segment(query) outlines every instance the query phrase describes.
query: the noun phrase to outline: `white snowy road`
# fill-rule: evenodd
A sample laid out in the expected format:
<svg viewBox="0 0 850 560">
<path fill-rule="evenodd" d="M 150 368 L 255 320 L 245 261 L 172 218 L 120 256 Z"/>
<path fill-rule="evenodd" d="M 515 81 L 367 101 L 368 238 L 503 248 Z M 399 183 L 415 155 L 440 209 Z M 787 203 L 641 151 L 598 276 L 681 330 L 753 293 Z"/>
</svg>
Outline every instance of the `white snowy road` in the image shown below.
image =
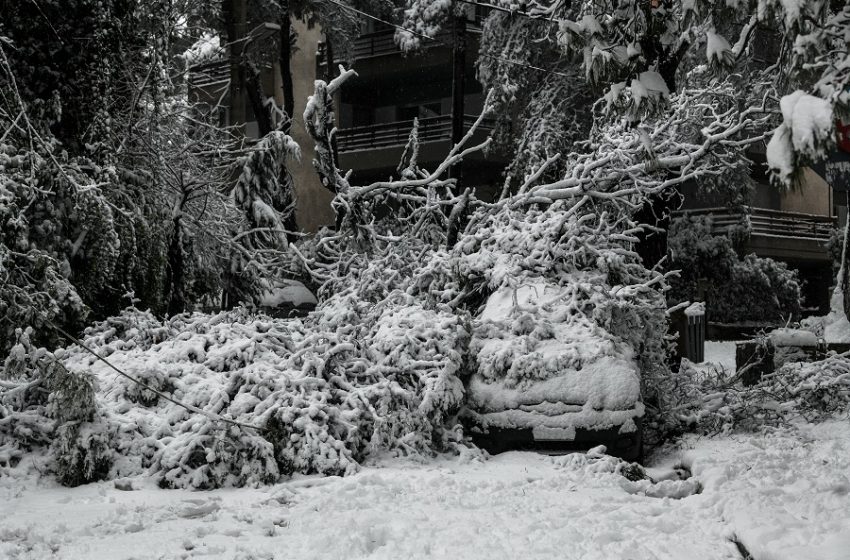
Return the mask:
<svg viewBox="0 0 850 560">
<path fill-rule="evenodd" d="M 679 458 L 691 466 L 704 491 L 681 499 L 646 497 L 646 483 L 632 483 L 605 470 L 606 460 L 588 462 L 584 457 L 551 458 L 527 453 L 508 453 L 483 462 L 442 458 L 423 465 L 394 459 L 345 479 L 305 478 L 265 488 L 194 492 L 158 489 L 150 481 L 135 481 L 138 491 L 120 491 L 110 482 L 68 490 L 36 477 L 0 479 L 0 559 L 240 558 L 349 559 L 357 558 L 570 559 L 706 559 L 743 558 L 732 539 L 738 538 L 757 560 L 848 560 L 850 550 L 850 423 L 840 420 L 770 435 L 688 440 L 684 450 L 667 458 L 668 465 Z"/>
</svg>

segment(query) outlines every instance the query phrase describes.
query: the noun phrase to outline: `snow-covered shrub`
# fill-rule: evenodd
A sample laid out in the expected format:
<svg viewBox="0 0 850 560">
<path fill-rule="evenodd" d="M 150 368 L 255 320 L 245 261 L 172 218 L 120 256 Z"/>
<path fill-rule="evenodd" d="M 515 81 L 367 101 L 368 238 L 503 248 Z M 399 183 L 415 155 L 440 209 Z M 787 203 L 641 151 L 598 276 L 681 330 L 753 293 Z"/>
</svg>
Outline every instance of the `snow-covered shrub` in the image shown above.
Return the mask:
<svg viewBox="0 0 850 560">
<path fill-rule="evenodd" d="M 300 159 L 300 147 L 290 136 L 277 129 L 266 135 L 249 151 L 233 191 L 235 203 L 245 216 L 244 231 L 240 233 L 240 245 L 244 250 L 235 250 L 230 272 L 230 290 L 243 301 L 253 301 L 261 288 L 257 285 L 258 275 L 252 269 L 258 266 L 256 261 L 262 261 L 264 250 L 281 250 L 287 246 L 288 233 L 295 230 L 294 217 L 295 203 L 294 186 L 287 166 L 291 159 Z"/>
<path fill-rule="evenodd" d="M 101 423 L 85 422 L 68 422 L 58 426 L 51 448 L 55 463 L 54 467 L 57 479 L 63 485 L 73 487 L 107 478 L 114 461 L 113 451 L 111 447 L 111 437 L 108 427 Z"/>
<path fill-rule="evenodd" d="M 17 340 L 5 362 L 0 380 L 5 379 L 0 392 L 0 445 L 29 449 L 49 444 L 53 467 L 58 480 L 63 484 L 73 486 L 105 478 L 112 465 L 113 457 L 109 427 L 98 413 L 92 376 L 84 371 L 70 371 L 61 363 L 60 358 L 42 348 L 35 348 L 30 340 L 31 328 L 24 331 L 18 329 Z"/>
<path fill-rule="evenodd" d="M 229 486 L 241 486 L 273 483 L 278 479 L 279 473 L 272 444 L 254 430 L 237 426 L 224 426 L 207 418 L 197 416 L 182 425 L 183 431 L 160 441 L 151 462 L 159 477 L 159 484 L 164 487 L 187 487 L 197 489 L 208 489 Z"/>
<path fill-rule="evenodd" d="M 37 344 L 55 345 L 59 337 L 48 324 L 52 322 L 63 325 L 74 324 L 85 319 L 88 311 L 70 279 L 71 270 L 67 261 L 55 252 L 56 231 L 60 226 L 52 205 L 35 191 L 30 183 L 29 172 L 42 173 L 47 165 L 40 155 L 0 142 L 0 278 L 0 315 L 5 319 L 0 327 L 0 360 L 5 357 L 16 340 L 15 328 L 33 326 L 32 336 Z"/>
<path fill-rule="evenodd" d="M 799 316 L 801 309 L 801 290 L 796 271 L 788 268 L 786 264 L 771 259 L 748 255 L 740 259 L 735 250 L 735 236 L 713 235 L 710 217 L 685 217 L 673 219 L 668 237 L 672 268 L 679 270 L 679 275 L 671 279 L 671 288 L 668 298 L 673 304 L 685 301 L 694 301 L 699 298 L 698 289 L 701 280 L 705 280 L 706 286 L 707 313 L 712 321 L 724 322 L 755 321 L 776 321 Z M 738 237 L 744 236 L 743 231 Z"/>
<path fill-rule="evenodd" d="M 711 302 L 718 316 L 732 322 L 750 320 L 786 320 L 790 317 L 796 318 L 800 317 L 802 300 L 797 272 L 781 262 L 750 254 L 734 264 L 730 282 L 725 293 L 719 287 L 713 287 Z"/>
<path fill-rule="evenodd" d="M 33 329 L 17 329 L 13 340 L 14 344 L 4 362 L 0 375 L 0 442 L 10 447 L 19 448 L 28 448 L 49 443 L 53 430 L 53 423 L 48 417 L 46 410 L 47 399 L 45 393 L 35 390 L 45 382 L 41 376 L 41 361 L 49 355 L 45 350 L 35 348 L 30 339 Z"/>
</svg>

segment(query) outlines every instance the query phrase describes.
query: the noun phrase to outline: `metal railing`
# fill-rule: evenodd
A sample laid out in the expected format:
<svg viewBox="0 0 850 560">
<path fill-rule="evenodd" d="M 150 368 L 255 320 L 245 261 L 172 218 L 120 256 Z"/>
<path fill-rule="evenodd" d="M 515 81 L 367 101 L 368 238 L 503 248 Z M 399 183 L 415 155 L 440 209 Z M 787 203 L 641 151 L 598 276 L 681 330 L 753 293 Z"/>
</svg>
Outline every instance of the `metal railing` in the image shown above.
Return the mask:
<svg viewBox="0 0 850 560">
<path fill-rule="evenodd" d="M 412 120 L 386 123 L 337 130 L 337 144 L 340 152 L 349 152 L 359 150 L 403 146 L 407 143 L 413 124 Z M 451 140 L 451 115 L 442 115 L 434 117 L 420 118 L 418 136 L 420 143 Z M 464 115 L 464 130 L 468 130 L 478 117 L 475 115 Z M 493 120 L 486 120 L 479 126 L 479 130 L 488 131 L 493 129 Z"/>
<path fill-rule="evenodd" d="M 830 238 L 833 230 L 837 225 L 837 217 L 751 207 L 747 207 L 746 211 L 732 212 L 727 208 L 719 207 L 675 212 L 675 215 L 682 215 L 686 213 L 690 216 L 695 217 L 709 215 L 712 219 L 712 230 L 716 233 L 725 233 L 734 228 L 749 225 L 751 233 L 755 234 L 825 240 Z"/>
<path fill-rule="evenodd" d="M 230 63 L 228 59 L 220 59 L 190 66 L 188 72 L 188 79 L 190 88 L 202 88 L 226 82 L 230 80 Z"/>
<path fill-rule="evenodd" d="M 354 42 L 352 55 L 354 60 L 360 60 L 368 58 L 396 54 L 401 52 L 394 39 L 395 29 L 385 29 L 376 32 L 361 34 Z M 448 29 L 443 29 L 435 36 L 433 41 L 425 40 L 421 41 L 421 47 L 425 49 L 436 47 L 452 48 L 452 32 Z M 318 64 L 323 67 L 326 62 L 326 46 L 325 42 L 319 42 L 317 56 Z M 479 33 L 481 28 L 470 22 L 467 29 L 467 33 Z M 341 53 L 334 53 L 335 63 L 343 62 L 339 57 Z"/>
</svg>

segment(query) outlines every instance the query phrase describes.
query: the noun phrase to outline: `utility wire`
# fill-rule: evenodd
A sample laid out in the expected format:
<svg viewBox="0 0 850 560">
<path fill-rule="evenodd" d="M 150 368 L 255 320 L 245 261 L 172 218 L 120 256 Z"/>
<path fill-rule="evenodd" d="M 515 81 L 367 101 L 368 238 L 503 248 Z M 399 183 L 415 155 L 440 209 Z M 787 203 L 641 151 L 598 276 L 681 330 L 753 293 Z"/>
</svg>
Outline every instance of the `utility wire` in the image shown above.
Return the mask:
<svg viewBox="0 0 850 560">
<path fill-rule="evenodd" d="M 173 397 L 150 386 L 139 379 L 124 372 L 105 359 L 76 337 L 70 334 L 47 319 L 46 323 L 70 341 L 74 343 L 118 373 L 136 384 L 148 390 L 164 399 L 185 409 L 190 412 L 202 415 L 211 420 L 225 423 L 244 428 L 254 429 L 263 432 L 265 428 L 232 420 L 188 404 L 182 402 Z"/>
<path fill-rule="evenodd" d="M 482 7 L 510 14 L 511 15 L 518 15 L 529 18 L 529 19 L 554 22 L 553 17 L 554 16 L 548 17 L 541 15 L 536 15 L 520 10 L 512 10 L 509 8 L 492 4 L 480 2 L 473 0 L 457 0 L 457 1 L 475 6 Z"/>
<path fill-rule="evenodd" d="M 452 48 L 452 45 L 434 37 L 412 30 L 370 14 L 342 3 L 337 0 L 325 0 L 342 8 L 397 29 L 428 40 L 436 44 Z M 561 72 L 546 69 L 536 66 L 516 61 L 499 56 L 479 52 L 479 56 L 496 60 L 513 65 L 523 67 L 547 74 L 560 76 L 566 78 L 573 78 L 569 75 Z M 534 17 L 527 14 L 524 14 L 528 17 Z M 542 18 L 532 18 L 536 20 Z"/>
<path fill-rule="evenodd" d="M 348 5 L 343 4 L 336 0 L 326 0 L 340 7 L 376 21 L 395 28 L 432 41 L 440 42 L 438 39 L 416 31 L 408 29 L 365 12 Z"/>
</svg>

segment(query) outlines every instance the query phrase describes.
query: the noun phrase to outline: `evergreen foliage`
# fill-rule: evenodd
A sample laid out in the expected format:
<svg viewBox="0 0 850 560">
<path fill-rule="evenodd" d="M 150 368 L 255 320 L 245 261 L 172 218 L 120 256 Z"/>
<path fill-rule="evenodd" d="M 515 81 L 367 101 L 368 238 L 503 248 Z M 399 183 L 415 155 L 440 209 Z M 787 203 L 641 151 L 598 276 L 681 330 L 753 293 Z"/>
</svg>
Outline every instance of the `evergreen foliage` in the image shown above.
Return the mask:
<svg viewBox="0 0 850 560">
<path fill-rule="evenodd" d="M 716 322 L 731 323 L 750 321 L 785 322 L 790 318 L 798 320 L 801 312 L 801 288 L 796 272 L 783 263 L 751 254 L 740 259 L 735 249 L 735 240 L 730 235 L 712 235 L 710 217 L 691 218 L 686 216 L 673 221 L 670 228 L 669 245 L 672 261 L 671 266 L 680 271 L 671 281 L 671 289 L 668 298 L 672 304 L 700 300 L 699 289 L 701 285 L 706 289 L 705 298 L 709 319 Z M 745 240 L 747 231 L 740 231 L 738 243 Z"/>
</svg>

